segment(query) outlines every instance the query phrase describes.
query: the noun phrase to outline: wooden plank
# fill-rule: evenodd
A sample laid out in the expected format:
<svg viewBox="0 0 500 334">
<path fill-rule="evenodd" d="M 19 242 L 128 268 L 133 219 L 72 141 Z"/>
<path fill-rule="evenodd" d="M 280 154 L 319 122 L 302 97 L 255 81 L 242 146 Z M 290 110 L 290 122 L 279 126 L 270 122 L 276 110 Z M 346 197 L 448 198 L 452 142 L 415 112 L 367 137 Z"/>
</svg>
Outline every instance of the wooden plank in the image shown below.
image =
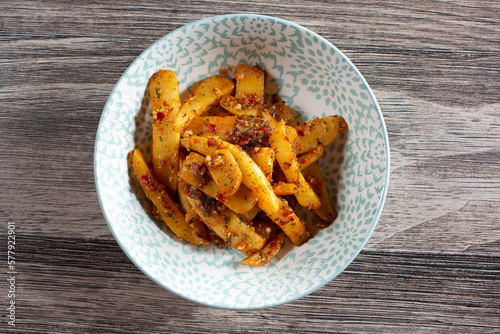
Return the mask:
<svg viewBox="0 0 500 334">
<path fill-rule="evenodd" d="M 4 221 L 16 221 L 19 242 L 18 333 L 54 332 L 197 333 L 243 332 L 247 333 L 406 332 L 500 332 L 500 228 L 498 211 L 500 196 L 500 2 L 491 0 L 447 1 L 420 0 L 409 3 L 398 1 L 242 1 L 159 1 L 81 2 L 75 6 L 63 1 L 4 1 L 0 5 L 0 149 L 4 158 L 0 160 L 0 212 Z M 247 312 L 222 310 L 197 305 L 163 290 L 140 272 L 117 246 L 100 211 L 93 178 L 93 146 L 100 115 L 113 86 L 130 63 L 153 42 L 169 32 L 195 20 L 230 13 L 257 13 L 275 16 L 301 24 L 331 41 L 353 61 L 375 91 L 387 124 L 391 146 L 391 179 L 387 202 L 378 225 L 363 252 L 338 278 L 310 296 L 275 308 Z M 0 234 L 0 248 L 5 251 L 5 234 Z"/>
<path fill-rule="evenodd" d="M 181 333 L 191 330 L 201 333 L 242 332 L 250 333 L 277 332 L 323 333 L 330 332 L 412 332 L 416 331 L 449 332 L 459 331 L 488 333 L 500 330 L 500 292 L 498 288 L 500 281 L 500 254 L 495 255 L 382 251 L 367 249 L 337 278 L 316 292 L 295 302 L 269 309 L 246 311 L 232 311 L 201 306 L 178 297 L 156 285 L 135 267 L 113 240 L 64 238 L 28 233 L 18 234 L 19 249 L 23 249 L 18 261 L 18 303 L 19 324 L 28 329 L 25 333 L 40 331 L 75 332 L 108 332 L 151 333 L 161 331 Z"/>
</svg>

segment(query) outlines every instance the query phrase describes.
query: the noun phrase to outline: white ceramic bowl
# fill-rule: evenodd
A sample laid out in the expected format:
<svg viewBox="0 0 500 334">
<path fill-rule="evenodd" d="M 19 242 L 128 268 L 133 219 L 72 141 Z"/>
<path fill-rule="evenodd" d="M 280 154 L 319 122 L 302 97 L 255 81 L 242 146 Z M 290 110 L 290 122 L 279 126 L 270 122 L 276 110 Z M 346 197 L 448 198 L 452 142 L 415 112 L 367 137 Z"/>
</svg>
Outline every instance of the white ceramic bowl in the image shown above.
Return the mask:
<svg viewBox="0 0 500 334">
<path fill-rule="evenodd" d="M 285 303 L 309 294 L 333 279 L 357 256 L 372 232 L 381 213 L 387 190 L 389 175 L 389 143 L 382 115 L 375 98 L 367 83 L 351 62 L 330 43 L 313 32 L 293 23 L 272 17 L 253 15 L 225 15 L 206 19 L 189 24 L 161 38 L 141 54 L 127 69 L 114 88 L 103 111 L 97 134 L 95 148 L 95 179 L 101 206 L 111 231 L 126 254 L 144 273 L 161 286 L 183 297 L 206 305 L 235 309 L 248 309 L 266 307 Z M 185 98 L 193 84 L 226 68 L 234 68 L 238 63 L 257 64 L 267 71 L 266 88 L 268 92 L 277 92 L 301 121 L 333 114 L 343 115 L 349 126 L 349 131 L 328 148 L 320 162 L 330 193 L 339 211 L 336 221 L 328 228 L 318 232 L 309 242 L 300 247 L 286 246 L 270 264 L 264 267 L 253 268 L 241 264 L 242 254 L 232 249 L 220 250 L 212 246 L 194 246 L 180 241 L 148 215 L 147 204 L 130 174 L 127 156 L 137 145 L 149 156 L 150 130 L 149 101 L 143 99 L 149 77 L 160 68 L 175 70 L 180 84 L 181 98 Z M 312 215 L 300 212 L 310 223 Z"/>
</svg>

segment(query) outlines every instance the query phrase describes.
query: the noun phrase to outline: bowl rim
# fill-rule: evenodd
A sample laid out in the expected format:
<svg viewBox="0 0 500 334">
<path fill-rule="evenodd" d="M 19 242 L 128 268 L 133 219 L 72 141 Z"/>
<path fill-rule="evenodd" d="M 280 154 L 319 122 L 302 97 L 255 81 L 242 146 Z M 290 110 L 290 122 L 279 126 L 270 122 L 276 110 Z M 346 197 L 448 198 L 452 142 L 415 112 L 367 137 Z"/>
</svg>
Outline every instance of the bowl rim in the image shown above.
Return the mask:
<svg viewBox="0 0 500 334">
<path fill-rule="evenodd" d="M 110 220 L 107 215 L 101 198 L 96 170 L 98 168 L 96 156 L 97 154 L 97 144 L 100 139 L 101 129 L 104 119 L 104 113 L 102 113 L 99 122 L 94 143 L 94 180 L 99 203 L 102 212 L 108 226 L 115 240 L 126 255 L 137 268 L 150 279 L 161 287 L 178 296 L 195 303 L 216 308 L 238 310 L 248 310 L 268 308 L 277 306 L 297 300 L 318 290 L 330 282 L 343 272 L 354 260 L 359 254 L 364 247 L 371 236 L 377 224 L 382 212 L 385 202 L 389 185 L 390 171 L 390 151 L 388 135 L 385 122 L 377 100 L 366 80 L 353 63 L 334 45 L 323 37 L 311 30 L 296 23 L 283 19 L 267 15 L 253 14 L 243 14 L 230 14 L 207 17 L 200 20 L 194 21 L 180 27 L 159 38 L 155 41 L 139 55 L 135 58 L 133 62 L 127 67 L 118 80 L 109 95 L 103 111 L 107 109 L 116 90 L 118 85 L 123 79 L 127 72 L 151 49 L 165 37 L 175 34 L 185 28 L 191 26 L 198 25 L 204 22 L 218 19 L 247 18 L 258 18 L 270 20 L 289 25 L 310 35 L 315 36 L 321 41 L 333 49 L 349 64 L 365 86 L 372 100 L 382 125 L 383 138 L 385 144 L 386 168 L 383 189 L 372 224 L 363 241 L 359 246 L 343 264 L 340 271 L 335 271 L 320 283 L 290 298 L 264 306 L 236 306 L 230 307 L 223 305 L 215 305 L 186 296 L 173 290 L 150 275 L 131 255 L 110 224 Z"/>
</svg>

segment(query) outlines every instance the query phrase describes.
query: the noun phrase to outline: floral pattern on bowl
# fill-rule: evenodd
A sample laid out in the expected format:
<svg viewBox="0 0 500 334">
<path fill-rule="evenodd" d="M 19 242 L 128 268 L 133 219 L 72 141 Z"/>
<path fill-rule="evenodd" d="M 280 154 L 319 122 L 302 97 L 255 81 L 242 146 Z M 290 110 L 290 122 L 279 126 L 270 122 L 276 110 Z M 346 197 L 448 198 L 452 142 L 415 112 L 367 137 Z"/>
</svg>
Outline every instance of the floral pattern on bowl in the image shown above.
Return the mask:
<svg viewBox="0 0 500 334">
<path fill-rule="evenodd" d="M 273 306 L 294 300 L 313 292 L 337 276 L 358 254 L 374 229 L 383 207 L 389 179 L 389 145 L 383 117 L 374 96 L 365 80 L 351 62 L 337 49 L 323 38 L 296 24 L 273 17 L 241 14 L 213 17 L 189 24 L 163 37 L 142 53 L 127 69 L 114 88 L 103 111 L 96 138 L 94 164 L 96 185 L 102 210 L 112 233 L 126 254 L 144 273 L 161 286 L 187 299 L 210 306 L 235 309 L 249 309 Z M 229 76 L 238 63 L 257 64 L 266 71 L 266 93 L 278 93 L 300 121 L 336 114 L 343 116 L 349 125 L 348 135 L 343 134 L 328 148 L 319 162 L 332 198 L 339 211 L 336 221 L 329 227 L 318 232 L 309 242 L 298 248 L 287 244 L 272 262 L 265 267 L 251 268 L 240 263 L 244 256 L 233 249 L 220 250 L 212 246 L 195 246 L 181 242 L 148 214 L 148 205 L 130 174 L 129 153 L 136 147 L 140 147 L 147 157 L 150 153 L 151 128 L 149 114 L 149 103 L 145 91 L 149 77 L 161 68 L 174 70 L 177 74 L 182 98 L 186 97 L 195 83 L 224 69 L 229 69 Z M 310 224 L 313 217 L 304 210 L 300 213 Z"/>
</svg>

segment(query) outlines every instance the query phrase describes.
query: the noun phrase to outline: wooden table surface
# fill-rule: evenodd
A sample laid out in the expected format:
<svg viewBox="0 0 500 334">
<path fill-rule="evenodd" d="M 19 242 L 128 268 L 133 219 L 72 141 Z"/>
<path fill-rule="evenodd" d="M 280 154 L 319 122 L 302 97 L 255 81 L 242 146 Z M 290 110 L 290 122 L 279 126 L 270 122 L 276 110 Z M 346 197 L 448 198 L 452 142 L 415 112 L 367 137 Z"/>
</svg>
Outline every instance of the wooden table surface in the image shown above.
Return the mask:
<svg viewBox="0 0 500 334">
<path fill-rule="evenodd" d="M 21 333 L 95 332 L 152 333 L 243 333 L 410 332 L 487 333 L 500 332 L 500 1 L 336 1 L 195 1 L 106 1 L 86 2 L 2 0 L 0 6 L 0 190 L 1 238 L 0 333 L 11 329 Z M 161 37 L 179 27 L 202 18 L 229 13 L 259 13 L 293 21 L 320 34 L 344 52 L 364 75 L 379 101 L 387 125 L 391 149 L 391 178 L 385 208 L 374 232 L 363 251 L 346 270 L 333 281 L 307 297 L 277 307 L 250 311 L 232 311 L 201 306 L 171 294 L 147 278 L 125 255 L 112 236 L 100 208 L 94 183 L 93 156 L 96 131 L 105 102 L 121 74 L 144 49 Z M 16 327 L 8 325 L 7 241 L 8 221 L 16 224 Z"/>
</svg>

